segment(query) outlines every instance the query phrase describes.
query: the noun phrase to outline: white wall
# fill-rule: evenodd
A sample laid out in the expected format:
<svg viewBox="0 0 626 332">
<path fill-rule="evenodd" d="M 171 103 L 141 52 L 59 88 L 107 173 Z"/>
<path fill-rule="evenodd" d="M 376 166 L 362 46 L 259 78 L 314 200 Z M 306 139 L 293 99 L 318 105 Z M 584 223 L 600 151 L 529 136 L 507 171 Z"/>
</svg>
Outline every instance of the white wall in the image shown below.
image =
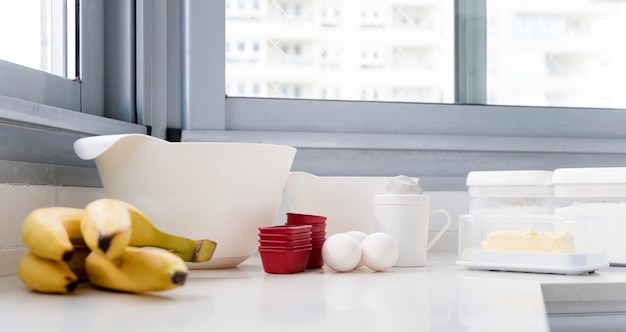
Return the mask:
<svg viewBox="0 0 626 332">
<path fill-rule="evenodd" d="M 33 209 L 41 207 L 55 206 L 83 207 L 88 203 L 105 195 L 103 189 L 97 188 L 71 187 L 28 185 L 0 184 L 0 214 L 2 218 L 0 222 L 0 276 L 15 272 L 18 259 L 25 250 L 21 239 L 20 228 L 22 221 Z"/>
</svg>

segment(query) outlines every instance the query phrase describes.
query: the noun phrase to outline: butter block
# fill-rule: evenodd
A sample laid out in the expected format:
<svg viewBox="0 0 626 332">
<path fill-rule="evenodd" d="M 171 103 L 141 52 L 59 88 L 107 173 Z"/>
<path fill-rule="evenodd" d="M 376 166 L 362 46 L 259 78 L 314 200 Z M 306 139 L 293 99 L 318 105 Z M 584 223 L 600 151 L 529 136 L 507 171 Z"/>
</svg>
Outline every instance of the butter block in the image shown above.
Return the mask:
<svg viewBox="0 0 626 332">
<path fill-rule="evenodd" d="M 562 253 L 573 253 L 575 249 L 574 240 L 571 234 L 566 232 L 551 232 L 537 231 L 529 228 L 523 231 L 495 231 L 488 234 L 486 240 L 482 241 L 482 249 L 488 251 L 506 251 L 529 252 Z"/>
</svg>

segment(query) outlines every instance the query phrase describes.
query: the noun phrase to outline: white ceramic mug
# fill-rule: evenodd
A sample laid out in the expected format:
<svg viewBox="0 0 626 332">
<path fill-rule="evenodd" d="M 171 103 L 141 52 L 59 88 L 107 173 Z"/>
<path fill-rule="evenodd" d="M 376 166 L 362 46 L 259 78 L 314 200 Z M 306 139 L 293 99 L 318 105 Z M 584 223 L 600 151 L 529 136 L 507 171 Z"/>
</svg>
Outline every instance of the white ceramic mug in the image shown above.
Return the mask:
<svg viewBox="0 0 626 332">
<path fill-rule="evenodd" d="M 442 209 L 429 211 L 429 195 L 405 194 L 383 194 L 374 196 L 374 206 L 376 221 L 375 225 L 376 231 L 390 234 L 397 242 L 399 249 L 399 256 L 394 266 L 399 267 L 408 267 L 425 266 L 426 262 L 427 252 L 451 225 L 451 218 L 448 212 Z M 430 217 L 437 214 L 442 214 L 446 216 L 447 221 L 444 227 L 434 236 L 432 240 L 428 241 L 428 233 Z"/>
</svg>

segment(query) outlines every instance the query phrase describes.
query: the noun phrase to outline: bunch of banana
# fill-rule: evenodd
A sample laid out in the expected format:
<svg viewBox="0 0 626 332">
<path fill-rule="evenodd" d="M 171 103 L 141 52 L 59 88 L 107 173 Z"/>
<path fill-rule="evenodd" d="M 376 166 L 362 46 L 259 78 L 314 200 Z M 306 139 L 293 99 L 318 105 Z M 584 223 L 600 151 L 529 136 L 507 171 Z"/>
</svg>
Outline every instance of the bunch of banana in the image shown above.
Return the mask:
<svg viewBox="0 0 626 332">
<path fill-rule="evenodd" d="M 121 200 L 107 199 L 101 199 L 88 204 L 80 224 L 81 233 L 84 240 L 91 249 L 100 252 L 110 259 L 119 255 L 123 247 L 127 245 L 138 247 L 155 247 L 165 249 L 178 256 L 187 262 L 204 262 L 210 260 L 216 248 L 216 242 L 206 239 L 194 240 L 164 232 L 155 227 L 146 215 L 135 207 Z"/>
<path fill-rule="evenodd" d="M 71 292 L 76 288 L 79 281 L 78 276 L 71 269 L 67 263 L 74 257 L 74 245 L 72 241 L 78 245 L 84 244 L 80 227 L 83 209 L 60 207 L 50 207 L 33 210 L 23 221 L 21 231 L 23 241 L 30 250 L 19 260 L 18 269 L 18 275 L 25 284 L 37 291 L 49 293 L 66 293 Z"/>
<path fill-rule="evenodd" d="M 22 240 L 30 250 L 21 259 L 18 266 L 18 275 L 23 282 L 36 291 L 48 293 L 69 293 L 75 289 L 79 281 L 88 281 L 99 287 L 112 290 L 128 292 L 140 292 L 166 290 L 183 285 L 189 270 L 184 262 L 202 262 L 210 260 L 216 247 L 216 243 L 210 240 L 194 240 L 164 232 L 155 227 L 147 217 L 137 208 L 121 200 L 109 199 L 100 199 L 90 203 L 83 209 L 63 207 L 50 207 L 33 210 L 22 223 Z"/>
<path fill-rule="evenodd" d="M 111 260 L 96 252 L 91 252 L 87 257 L 85 264 L 87 274 L 91 283 L 102 288 L 118 291 L 140 293 L 138 292 L 159 291 L 175 288 L 184 285 L 189 269 L 181 258 L 166 251 L 127 246 L 119 256 Z"/>
</svg>

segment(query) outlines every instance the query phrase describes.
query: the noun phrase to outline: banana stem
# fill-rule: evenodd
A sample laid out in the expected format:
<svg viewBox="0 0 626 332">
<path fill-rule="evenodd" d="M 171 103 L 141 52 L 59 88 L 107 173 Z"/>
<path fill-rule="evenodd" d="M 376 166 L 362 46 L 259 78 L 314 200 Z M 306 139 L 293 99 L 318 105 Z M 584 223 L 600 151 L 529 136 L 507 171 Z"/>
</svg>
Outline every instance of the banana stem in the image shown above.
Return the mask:
<svg viewBox="0 0 626 332">
<path fill-rule="evenodd" d="M 156 247 L 168 250 L 172 253 L 178 256 L 187 262 L 201 262 L 209 260 L 212 256 L 216 246 L 215 242 L 208 240 L 194 240 L 178 235 L 168 233 L 161 230 L 154 226 L 146 216 L 137 209 L 129 205 L 129 212 L 132 217 L 132 228 L 130 245 L 139 247 L 144 246 Z"/>
<path fill-rule="evenodd" d="M 197 242 L 193 240 L 184 237 L 166 233 L 155 228 L 152 231 L 151 235 L 144 234 L 141 236 L 133 236 L 135 241 L 131 240 L 131 245 L 138 246 L 150 246 L 165 249 L 177 255 L 186 261 L 190 261 L 193 257 Z"/>
<path fill-rule="evenodd" d="M 156 235 L 159 240 L 154 246 L 166 249 L 180 257 L 185 261 L 192 261 L 198 241 L 189 239 L 181 236 L 176 236 L 159 231 Z"/>
</svg>

